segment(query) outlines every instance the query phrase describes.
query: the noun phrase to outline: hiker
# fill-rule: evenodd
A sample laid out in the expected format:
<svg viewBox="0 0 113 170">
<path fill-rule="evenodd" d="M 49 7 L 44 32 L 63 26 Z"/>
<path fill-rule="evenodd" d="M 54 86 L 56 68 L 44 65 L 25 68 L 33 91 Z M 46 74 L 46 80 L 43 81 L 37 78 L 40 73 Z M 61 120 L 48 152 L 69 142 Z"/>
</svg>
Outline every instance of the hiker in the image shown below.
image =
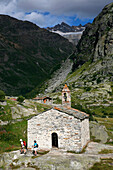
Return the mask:
<svg viewBox="0 0 113 170">
<path fill-rule="evenodd" d="M 24 151 L 24 154 L 26 154 L 26 148 L 25 150 L 26 146 L 26 142 L 24 140 L 23 142 L 21 138 L 20 140 L 21 144 L 21 155 Z"/>
<path fill-rule="evenodd" d="M 23 145 L 24 146 L 22 139 L 20 139 L 21 145 L 21 155 L 23 152 L 23 147 L 24 149 Z"/>
<path fill-rule="evenodd" d="M 35 139 L 34 142 L 34 147 L 33 145 L 35 153 L 33 154 L 37 155 L 38 145 Z"/>
</svg>

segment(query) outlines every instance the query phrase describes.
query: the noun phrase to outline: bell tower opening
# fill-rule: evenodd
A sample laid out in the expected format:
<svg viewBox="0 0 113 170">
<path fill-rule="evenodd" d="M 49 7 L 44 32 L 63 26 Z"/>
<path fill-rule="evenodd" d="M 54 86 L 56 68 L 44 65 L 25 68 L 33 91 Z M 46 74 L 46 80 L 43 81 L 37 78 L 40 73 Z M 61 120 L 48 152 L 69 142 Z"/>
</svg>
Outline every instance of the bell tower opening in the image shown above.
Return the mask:
<svg viewBox="0 0 113 170">
<path fill-rule="evenodd" d="M 64 98 L 66 102 L 67 101 L 67 97 L 65 92 L 64 94 Z"/>
<path fill-rule="evenodd" d="M 57 133 L 52 133 L 52 147 L 57 147 L 58 149 L 58 137 Z"/>
<path fill-rule="evenodd" d="M 62 105 L 66 107 L 71 107 L 71 96 L 70 91 L 66 84 L 65 85 L 62 91 Z"/>
</svg>

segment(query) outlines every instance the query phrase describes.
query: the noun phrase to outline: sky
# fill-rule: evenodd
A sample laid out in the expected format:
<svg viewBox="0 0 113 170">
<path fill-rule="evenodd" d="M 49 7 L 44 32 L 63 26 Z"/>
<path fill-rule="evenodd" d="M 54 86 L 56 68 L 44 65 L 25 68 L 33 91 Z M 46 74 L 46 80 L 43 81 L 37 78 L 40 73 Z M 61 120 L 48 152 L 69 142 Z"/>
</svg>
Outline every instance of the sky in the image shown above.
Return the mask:
<svg viewBox="0 0 113 170">
<path fill-rule="evenodd" d="M 101 12 L 105 5 L 109 4 L 109 3 L 113 2 L 113 0 L 0 0 L 0 14 L 3 14 L 8 15 L 21 20 L 27 20 L 32 22 L 36 24 L 41 27 L 51 27 L 62 22 L 64 22 L 70 25 L 77 25 L 81 24 L 83 25 L 89 22 L 92 22 L 95 17 Z"/>
</svg>

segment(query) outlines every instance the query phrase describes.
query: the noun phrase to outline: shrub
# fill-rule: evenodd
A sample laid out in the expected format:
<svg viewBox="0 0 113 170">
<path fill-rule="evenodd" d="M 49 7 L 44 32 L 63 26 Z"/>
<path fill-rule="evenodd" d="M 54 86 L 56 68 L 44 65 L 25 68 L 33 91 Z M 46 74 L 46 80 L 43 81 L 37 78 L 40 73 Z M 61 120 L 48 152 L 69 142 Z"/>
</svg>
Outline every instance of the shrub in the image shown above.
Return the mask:
<svg viewBox="0 0 113 170">
<path fill-rule="evenodd" d="M 102 112 L 104 115 L 108 115 L 108 113 L 106 111 L 102 110 Z"/>
<path fill-rule="evenodd" d="M 21 103 L 26 99 L 22 96 L 20 96 L 17 98 L 17 102 L 18 101 Z"/>
<path fill-rule="evenodd" d="M 110 113 L 109 114 L 109 118 L 113 118 L 113 112 L 112 112 Z"/>
<path fill-rule="evenodd" d="M 91 90 L 91 87 L 84 87 L 84 88 L 86 92 Z"/>
<path fill-rule="evenodd" d="M 101 82 L 101 78 L 99 77 L 97 80 L 97 84 L 99 84 Z"/>
<path fill-rule="evenodd" d="M 4 101 L 5 97 L 5 95 L 4 91 L 0 90 L 0 101 Z"/>
<path fill-rule="evenodd" d="M 85 111 L 88 115 L 89 113 L 89 119 L 90 121 L 94 121 L 94 119 L 92 113 L 89 109 L 86 109 Z"/>
<path fill-rule="evenodd" d="M 102 115 L 102 118 L 106 118 L 106 115 Z"/>
</svg>

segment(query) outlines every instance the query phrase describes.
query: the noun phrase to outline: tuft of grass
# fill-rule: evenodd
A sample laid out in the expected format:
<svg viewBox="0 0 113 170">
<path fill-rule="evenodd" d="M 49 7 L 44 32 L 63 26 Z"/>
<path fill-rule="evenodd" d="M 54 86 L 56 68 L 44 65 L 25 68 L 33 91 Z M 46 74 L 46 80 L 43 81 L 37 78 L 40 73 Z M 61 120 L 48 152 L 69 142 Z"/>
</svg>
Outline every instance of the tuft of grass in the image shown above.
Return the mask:
<svg viewBox="0 0 113 170">
<path fill-rule="evenodd" d="M 113 170 L 113 159 L 111 158 L 106 159 L 105 157 L 105 159 L 101 159 L 101 161 L 97 163 L 96 163 L 88 170 Z"/>
<path fill-rule="evenodd" d="M 99 139 L 95 139 L 95 136 L 92 136 L 90 133 L 91 141 L 99 143 L 102 141 Z"/>
<path fill-rule="evenodd" d="M 113 153 L 113 150 L 107 149 L 103 149 L 99 152 L 97 153 L 102 154 L 106 154 Z"/>
<path fill-rule="evenodd" d="M 35 170 L 39 170 L 41 169 L 34 165 L 28 165 L 29 168 L 34 168 Z"/>
<path fill-rule="evenodd" d="M 20 159 L 17 159 L 13 160 L 13 162 L 17 163 L 19 160 Z"/>
<path fill-rule="evenodd" d="M 39 155 L 35 156 L 30 157 L 33 159 L 40 157 L 39 156 Z"/>
<path fill-rule="evenodd" d="M 32 159 L 34 159 L 42 155 L 44 155 L 48 153 L 50 151 L 38 151 L 37 154 L 39 155 L 35 156 L 32 156 Z"/>
<path fill-rule="evenodd" d="M 20 168 L 20 165 L 16 165 L 16 166 L 12 164 L 14 163 L 11 163 L 10 166 L 11 169 L 16 169 Z"/>
</svg>

